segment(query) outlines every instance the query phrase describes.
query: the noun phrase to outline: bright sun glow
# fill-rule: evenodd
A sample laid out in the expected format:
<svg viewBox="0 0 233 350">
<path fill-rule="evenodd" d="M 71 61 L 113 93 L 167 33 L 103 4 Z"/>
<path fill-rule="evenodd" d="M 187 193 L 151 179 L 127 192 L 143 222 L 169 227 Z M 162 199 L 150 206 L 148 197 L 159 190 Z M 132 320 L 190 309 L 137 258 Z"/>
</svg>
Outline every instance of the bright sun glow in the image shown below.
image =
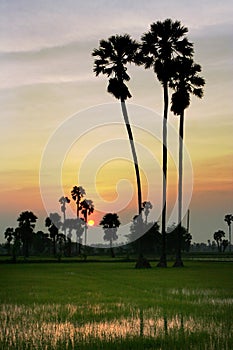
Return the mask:
<svg viewBox="0 0 233 350">
<path fill-rule="evenodd" d="M 88 225 L 91 226 L 95 225 L 94 224 L 94 219 L 93 221 L 92 219 L 88 221 Z"/>
</svg>

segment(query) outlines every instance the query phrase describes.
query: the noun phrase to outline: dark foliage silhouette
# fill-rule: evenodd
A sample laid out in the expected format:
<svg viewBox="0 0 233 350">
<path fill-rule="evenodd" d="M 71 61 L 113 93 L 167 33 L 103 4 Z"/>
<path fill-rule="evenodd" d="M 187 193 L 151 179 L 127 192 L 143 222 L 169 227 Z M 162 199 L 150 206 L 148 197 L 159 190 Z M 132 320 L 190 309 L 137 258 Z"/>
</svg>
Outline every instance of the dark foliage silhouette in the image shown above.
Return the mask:
<svg viewBox="0 0 233 350">
<path fill-rule="evenodd" d="M 5 237 L 7 240 L 7 242 L 6 247 L 9 255 L 12 255 L 13 262 L 16 262 L 17 256 L 19 253 L 20 248 L 21 244 L 20 239 L 20 235 L 19 228 L 16 228 L 14 231 L 14 228 L 10 228 L 8 227 L 5 232 Z"/>
<path fill-rule="evenodd" d="M 189 233 L 188 233 L 187 229 L 182 226 L 178 226 L 174 224 L 173 225 L 167 228 L 167 252 L 173 254 L 177 253 L 178 248 L 182 251 L 188 252 L 190 249 L 192 237 L 193 236 Z"/>
<path fill-rule="evenodd" d="M 225 232 L 223 230 L 219 230 L 215 232 L 213 236 L 213 237 L 217 244 L 218 250 L 220 253 L 223 249 L 223 239 L 225 236 Z M 226 244 L 226 242 L 224 242 L 224 247 Z"/>
<path fill-rule="evenodd" d="M 57 240 L 58 242 L 59 234 L 59 229 L 61 226 L 62 225 L 61 220 L 61 216 L 57 213 L 50 213 L 49 218 L 48 216 L 45 220 L 45 226 L 48 227 L 49 233 L 51 238 L 53 242 L 53 253 L 55 257 L 57 253 L 56 244 Z"/>
<path fill-rule="evenodd" d="M 86 193 L 83 187 L 81 186 L 74 186 L 72 190 L 71 189 L 71 193 L 72 199 L 76 202 L 77 210 L 77 218 L 79 218 L 79 212 L 81 209 L 80 207 L 80 203 L 82 199 L 86 194 Z"/>
<path fill-rule="evenodd" d="M 23 251 L 24 257 L 28 257 L 29 255 L 29 247 L 32 241 L 33 237 L 33 232 L 37 218 L 33 212 L 29 211 L 26 211 L 21 213 L 17 220 L 19 224 L 18 225 L 18 232 L 20 236 L 20 239 L 23 245 Z"/>
<path fill-rule="evenodd" d="M 118 229 L 121 223 L 120 223 L 118 215 L 115 213 L 106 213 L 99 224 L 103 227 L 104 233 L 104 239 L 105 241 L 109 241 L 110 247 L 111 255 L 114 259 L 115 255 L 112 244 L 113 244 L 113 241 L 115 241 L 118 239 L 117 232 Z"/>
<path fill-rule="evenodd" d="M 71 242 L 72 236 L 72 231 L 75 231 L 76 237 L 76 254 L 81 254 L 82 237 L 84 230 L 85 225 L 85 221 L 81 218 L 69 218 L 68 220 L 67 218 L 63 225 L 68 231 L 67 239 L 68 238 Z"/>
<path fill-rule="evenodd" d="M 87 228 L 88 216 L 92 214 L 94 211 L 94 205 L 92 200 L 84 199 L 80 204 L 81 212 L 83 215 L 85 223 L 85 231 L 84 244 L 86 247 L 87 241 Z"/>
</svg>

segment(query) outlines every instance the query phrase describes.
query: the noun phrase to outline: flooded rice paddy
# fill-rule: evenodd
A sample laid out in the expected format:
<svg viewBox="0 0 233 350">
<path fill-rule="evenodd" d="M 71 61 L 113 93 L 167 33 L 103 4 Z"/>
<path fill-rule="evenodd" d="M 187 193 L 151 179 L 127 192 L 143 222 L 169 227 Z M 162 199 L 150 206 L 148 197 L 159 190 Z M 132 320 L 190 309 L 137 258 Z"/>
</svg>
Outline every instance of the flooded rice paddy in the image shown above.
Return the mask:
<svg viewBox="0 0 233 350">
<path fill-rule="evenodd" d="M 0 349 L 7 349 L 94 349 L 102 348 L 99 344 L 129 341 L 136 338 L 140 344 L 145 338 L 155 342 L 150 349 L 166 349 L 167 340 L 176 350 L 175 341 L 179 342 L 182 350 L 182 341 L 186 344 L 190 336 L 194 339 L 193 344 L 189 343 L 189 349 L 233 349 L 233 330 L 232 321 L 233 301 L 232 297 L 222 298 L 217 290 L 194 290 L 193 289 L 169 289 L 166 296 L 167 300 L 181 299 L 186 306 L 177 312 L 157 306 L 143 308 L 123 303 L 96 304 L 92 305 L 59 304 L 27 305 L 4 304 L 0 306 Z M 122 346 L 117 348 L 127 349 Z"/>
</svg>

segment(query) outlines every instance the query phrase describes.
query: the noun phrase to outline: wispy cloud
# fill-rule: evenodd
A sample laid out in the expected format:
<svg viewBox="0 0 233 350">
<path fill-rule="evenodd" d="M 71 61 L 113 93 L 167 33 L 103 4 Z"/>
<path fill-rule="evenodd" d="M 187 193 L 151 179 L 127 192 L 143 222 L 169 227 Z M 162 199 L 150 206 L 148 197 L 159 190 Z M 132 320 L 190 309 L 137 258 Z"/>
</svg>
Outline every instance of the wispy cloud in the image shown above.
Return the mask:
<svg viewBox="0 0 233 350">
<path fill-rule="evenodd" d="M 0 4 L 0 29 L 1 51 L 9 52 L 37 50 L 46 47 L 51 47 L 63 45 L 71 42 L 97 38 L 117 32 L 122 31 L 129 31 L 134 35 L 139 35 L 146 30 L 151 22 L 168 17 L 180 20 L 191 28 L 202 28 L 209 25 L 223 24 L 232 21 L 232 11 L 233 7 L 231 2 L 226 0 L 223 4 L 216 0 L 212 1 L 209 0 L 204 2 L 200 0 L 193 2 L 185 0 L 175 2 L 172 0 L 168 0 L 158 3 L 153 0 L 148 0 L 144 2 L 138 1 L 133 2 L 128 0 L 112 1 L 101 0 L 97 2 L 89 1 L 81 1 L 69 0 L 65 2 L 58 0 L 55 2 L 51 0 L 36 2 L 25 0 L 18 2 L 3 1 Z"/>
</svg>

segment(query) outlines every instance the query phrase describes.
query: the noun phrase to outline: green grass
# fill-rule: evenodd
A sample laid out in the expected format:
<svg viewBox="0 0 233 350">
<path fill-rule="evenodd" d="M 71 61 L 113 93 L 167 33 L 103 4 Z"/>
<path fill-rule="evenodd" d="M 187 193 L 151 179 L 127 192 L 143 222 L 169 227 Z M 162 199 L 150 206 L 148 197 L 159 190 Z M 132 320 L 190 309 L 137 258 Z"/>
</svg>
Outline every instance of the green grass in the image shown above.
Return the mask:
<svg viewBox="0 0 233 350">
<path fill-rule="evenodd" d="M 233 349 L 232 315 L 233 311 L 233 264 L 229 262 L 208 262 L 186 261 L 184 269 L 159 269 L 155 267 L 156 263 L 152 263 L 152 270 L 134 270 L 134 263 L 82 263 L 4 264 L 0 264 L 0 349 L 82 349 L 213 349 Z"/>
</svg>

